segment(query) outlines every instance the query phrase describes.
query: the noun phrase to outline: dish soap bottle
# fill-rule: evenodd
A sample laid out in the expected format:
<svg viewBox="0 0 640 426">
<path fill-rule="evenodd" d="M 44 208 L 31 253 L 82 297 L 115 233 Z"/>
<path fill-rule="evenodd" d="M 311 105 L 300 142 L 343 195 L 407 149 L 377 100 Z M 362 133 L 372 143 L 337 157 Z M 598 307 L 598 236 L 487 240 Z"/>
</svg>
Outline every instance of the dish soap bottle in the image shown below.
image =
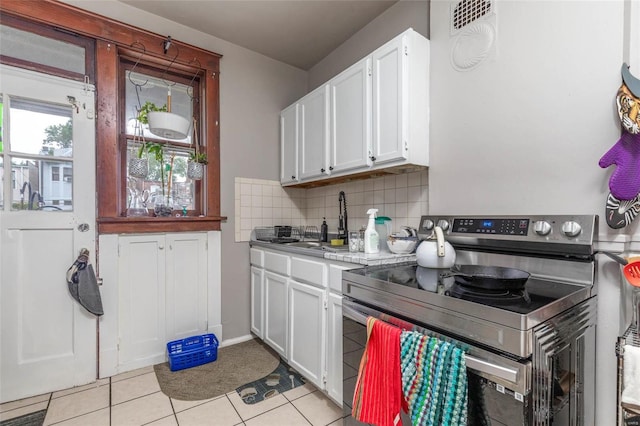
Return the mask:
<svg viewBox="0 0 640 426">
<path fill-rule="evenodd" d="M 324 217 L 323 216 L 323 221 L 321 225 L 321 242 L 327 242 L 328 240 L 328 226 L 326 222 L 326 218 Z"/>
<path fill-rule="evenodd" d="M 365 231 L 364 238 L 364 250 L 365 254 L 374 254 L 379 253 L 379 237 L 378 233 L 375 228 L 375 217 L 378 209 L 370 209 L 366 212 L 369 216 L 369 219 L 367 227 Z"/>
</svg>

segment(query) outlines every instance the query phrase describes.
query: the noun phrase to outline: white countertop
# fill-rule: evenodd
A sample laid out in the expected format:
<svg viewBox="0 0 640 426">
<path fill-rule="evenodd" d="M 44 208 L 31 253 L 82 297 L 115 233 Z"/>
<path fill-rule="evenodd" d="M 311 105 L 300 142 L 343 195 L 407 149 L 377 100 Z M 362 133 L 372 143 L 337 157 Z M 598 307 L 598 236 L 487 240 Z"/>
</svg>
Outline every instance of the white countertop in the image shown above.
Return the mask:
<svg viewBox="0 0 640 426">
<path fill-rule="evenodd" d="M 385 265 L 409 262 L 416 262 L 416 257 L 415 253 L 409 254 L 395 254 L 390 252 L 382 251 L 377 254 L 366 254 L 362 252 L 350 252 L 346 250 L 341 250 L 336 252 L 290 246 L 285 244 L 281 244 L 252 240 L 250 245 L 273 250 L 299 254 L 308 256 L 324 258 L 324 259 L 356 264 L 366 266 Z"/>
</svg>

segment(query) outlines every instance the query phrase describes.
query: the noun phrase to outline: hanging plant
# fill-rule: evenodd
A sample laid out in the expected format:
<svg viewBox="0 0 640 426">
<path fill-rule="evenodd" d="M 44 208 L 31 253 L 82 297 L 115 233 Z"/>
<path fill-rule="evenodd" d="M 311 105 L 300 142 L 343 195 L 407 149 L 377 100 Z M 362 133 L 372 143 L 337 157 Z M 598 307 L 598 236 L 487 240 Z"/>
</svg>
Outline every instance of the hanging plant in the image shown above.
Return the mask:
<svg viewBox="0 0 640 426">
<path fill-rule="evenodd" d="M 140 147 L 137 152 L 137 157 L 129 158 L 129 175 L 136 178 L 141 178 L 143 179 L 147 177 L 149 172 L 148 159 L 149 158 L 143 157 L 147 149 L 147 145 L 141 128 L 139 123 L 136 124 L 133 141 L 135 143 L 140 143 Z"/>
<path fill-rule="evenodd" d="M 168 183 L 168 187 L 165 193 L 165 172 L 169 170 L 169 181 L 171 178 L 171 168 L 170 164 L 165 164 L 164 159 L 164 149 L 163 145 L 157 143 L 148 144 L 148 152 L 153 155 L 159 166 L 160 172 L 162 196 L 159 199 L 157 196 L 154 204 L 154 211 L 157 216 L 164 216 L 162 217 L 170 216 L 172 212 L 172 205 L 170 195 L 170 182 Z"/>
<path fill-rule="evenodd" d="M 145 124 L 149 124 L 149 112 L 167 112 L 167 106 L 166 104 L 161 107 L 156 106 L 153 102 L 147 101 L 140 109 L 138 113 L 137 119 L 140 123 Z"/>
<path fill-rule="evenodd" d="M 193 126 L 194 136 L 193 141 L 195 146 L 194 151 L 191 152 L 189 156 L 189 160 L 187 164 L 187 177 L 194 180 L 201 180 L 204 176 L 204 166 L 208 163 L 208 159 L 206 153 L 200 151 L 200 147 L 198 141 L 197 125 L 195 117 L 193 121 Z"/>
</svg>

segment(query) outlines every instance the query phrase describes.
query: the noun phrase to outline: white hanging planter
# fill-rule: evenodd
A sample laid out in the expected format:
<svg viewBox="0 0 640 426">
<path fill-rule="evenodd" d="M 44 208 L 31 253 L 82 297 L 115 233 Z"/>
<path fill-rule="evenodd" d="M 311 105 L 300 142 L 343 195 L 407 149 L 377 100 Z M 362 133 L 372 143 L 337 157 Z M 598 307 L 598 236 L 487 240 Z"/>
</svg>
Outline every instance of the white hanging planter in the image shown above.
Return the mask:
<svg viewBox="0 0 640 426">
<path fill-rule="evenodd" d="M 155 135 L 165 139 L 185 139 L 189 134 L 190 122 L 182 116 L 168 112 L 154 112 L 148 112 L 148 117 L 149 131 Z"/>
</svg>

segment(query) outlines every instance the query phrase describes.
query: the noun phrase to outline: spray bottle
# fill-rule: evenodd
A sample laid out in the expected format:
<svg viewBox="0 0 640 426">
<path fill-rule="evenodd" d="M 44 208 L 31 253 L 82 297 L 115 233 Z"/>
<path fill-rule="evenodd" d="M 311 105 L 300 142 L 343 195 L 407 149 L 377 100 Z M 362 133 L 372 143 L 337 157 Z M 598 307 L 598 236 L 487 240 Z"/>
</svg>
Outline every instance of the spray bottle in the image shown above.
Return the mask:
<svg viewBox="0 0 640 426">
<path fill-rule="evenodd" d="M 379 236 L 375 228 L 375 219 L 378 209 L 368 209 L 367 214 L 369 215 L 369 219 L 367 227 L 364 234 L 364 250 L 365 254 L 374 254 L 379 253 Z"/>
</svg>

